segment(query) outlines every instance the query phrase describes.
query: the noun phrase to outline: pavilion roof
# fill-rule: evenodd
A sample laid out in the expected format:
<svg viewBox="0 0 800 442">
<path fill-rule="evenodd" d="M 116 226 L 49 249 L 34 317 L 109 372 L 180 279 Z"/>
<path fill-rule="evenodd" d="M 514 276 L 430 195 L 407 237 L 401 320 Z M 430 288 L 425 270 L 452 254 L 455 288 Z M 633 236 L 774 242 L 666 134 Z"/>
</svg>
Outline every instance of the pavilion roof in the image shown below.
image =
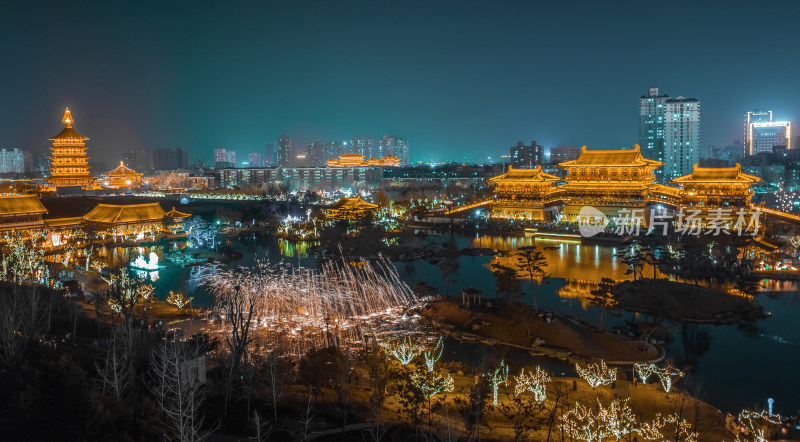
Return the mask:
<svg viewBox="0 0 800 442">
<path fill-rule="evenodd" d="M 642 155 L 639 146 L 635 145 L 634 149 L 602 150 L 589 150 L 583 145 L 580 156 L 577 159 L 561 163 L 558 165 L 565 168 L 572 167 L 615 166 L 622 167 L 636 167 L 645 166 L 658 167 L 664 164 L 658 161 L 645 158 Z"/>
<path fill-rule="evenodd" d="M 105 174 L 102 176 L 113 177 L 130 177 L 132 176 L 141 177 L 142 173 L 137 172 L 131 169 L 124 165 L 124 164 L 121 160 L 119 166 Z"/>
<path fill-rule="evenodd" d="M 189 217 L 192 214 L 181 212 L 176 210 L 175 207 L 171 207 L 173 208 L 168 212 L 166 212 L 166 216 L 175 219 L 180 219 Z"/>
<path fill-rule="evenodd" d="M 58 227 L 76 226 L 81 224 L 83 221 L 83 217 L 68 217 L 66 218 L 59 218 L 45 219 L 44 222 L 46 226 L 51 228 Z"/>
<path fill-rule="evenodd" d="M 0 196 L 0 216 L 8 216 L 24 214 L 42 214 L 47 213 L 47 209 L 42 204 L 37 194 L 25 194 L 23 195 L 18 195 Z"/>
<path fill-rule="evenodd" d="M 99 204 L 84 216 L 83 219 L 90 222 L 105 223 L 129 223 L 154 221 L 161 221 L 167 215 L 158 203 L 133 204 L 129 205 L 102 204 Z"/>
<path fill-rule="evenodd" d="M 516 169 L 510 166 L 507 172 L 501 175 L 490 178 L 488 181 L 496 183 L 499 182 L 553 182 L 558 181 L 562 178 L 544 172 L 540 166 L 530 169 Z"/>
<path fill-rule="evenodd" d="M 360 196 L 353 198 L 347 198 L 343 197 L 339 200 L 328 207 L 328 209 L 341 210 L 372 210 L 378 208 L 378 205 L 374 204 L 368 202 L 363 200 Z"/>
<path fill-rule="evenodd" d="M 750 184 L 754 184 L 762 180 L 756 176 L 747 174 L 742 172 L 740 163 L 736 163 L 734 167 L 718 168 L 699 167 L 698 164 L 694 164 L 692 173 L 673 179 L 672 182 L 676 184 L 697 184 L 701 183 L 716 184 L 729 183 Z"/>
</svg>

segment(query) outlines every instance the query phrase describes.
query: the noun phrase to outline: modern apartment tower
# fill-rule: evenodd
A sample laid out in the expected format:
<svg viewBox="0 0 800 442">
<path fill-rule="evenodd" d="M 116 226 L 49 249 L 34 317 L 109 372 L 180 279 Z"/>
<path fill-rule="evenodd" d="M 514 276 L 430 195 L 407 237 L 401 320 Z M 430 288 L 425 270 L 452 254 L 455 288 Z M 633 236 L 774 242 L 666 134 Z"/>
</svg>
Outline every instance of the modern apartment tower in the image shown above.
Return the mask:
<svg viewBox="0 0 800 442">
<path fill-rule="evenodd" d="M 665 127 L 666 101 L 670 96 L 659 94 L 659 87 L 650 87 L 647 95 L 640 96 L 639 109 L 639 143 L 642 154 L 645 158 L 656 160 L 661 162 L 665 162 Z M 663 182 L 663 170 L 659 168 L 656 172 L 657 182 Z"/>
<path fill-rule="evenodd" d="M 540 145 L 535 141 L 531 141 L 531 145 L 527 146 L 521 141 L 518 141 L 516 145 L 510 148 L 510 162 L 513 167 L 518 168 L 533 168 L 543 163 L 544 161 L 544 147 Z"/>
<path fill-rule="evenodd" d="M 675 178 L 692 173 L 694 165 L 699 162 L 701 156 L 700 137 L 700 102 L 694 98 L 679 97 L 673 99 L 669 98 L 665 100 L 664 147 L 664 182 L 668 182 Z"/>
<path fill-rule="evenodd" d="M 278 139 L 277 144 L 277 148 L 275 152 L 275 162 L 277 166 L 282 167 L 290 167 L 292 164 L 291 154 L 293 149 L 293 142 L 291 138 L 284 134 Z"/>
</svg>

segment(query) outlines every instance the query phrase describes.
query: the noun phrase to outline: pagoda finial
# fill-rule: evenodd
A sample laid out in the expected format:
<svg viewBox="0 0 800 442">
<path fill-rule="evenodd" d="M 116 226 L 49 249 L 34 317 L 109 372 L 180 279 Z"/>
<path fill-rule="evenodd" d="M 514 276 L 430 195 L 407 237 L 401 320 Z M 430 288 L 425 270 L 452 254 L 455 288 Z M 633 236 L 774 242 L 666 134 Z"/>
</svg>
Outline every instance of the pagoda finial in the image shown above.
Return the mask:
<svg viewBox="0 0 800 442">
<path fill-rule="evenodd" d="M 66 128 L 72 128 L 73 122 L 74 121 L 71 115 L 71 113 L 68 107 L 67 107 L 64 114 L 62 121 L 62 124 L 64 124 Z"/>
</svg>

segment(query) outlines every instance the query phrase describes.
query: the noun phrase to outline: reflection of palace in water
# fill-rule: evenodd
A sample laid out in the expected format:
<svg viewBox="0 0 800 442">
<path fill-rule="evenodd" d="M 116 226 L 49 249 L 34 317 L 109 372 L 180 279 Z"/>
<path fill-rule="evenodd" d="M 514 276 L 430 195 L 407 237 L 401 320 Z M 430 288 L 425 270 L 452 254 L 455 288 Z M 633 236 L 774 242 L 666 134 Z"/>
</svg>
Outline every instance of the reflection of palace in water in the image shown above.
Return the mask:
<svg viewBox="0 0 800 442">
<path fill-rule="evenodd" d="M 578 159 L 558 164 L 568 173 L 562 182 L 557 176 L 544 173 L 541 168 L 525 169 L 510 168 L 505 174 L 491 178 L 489 182 L 495 185 L 493 198 L 490 202 L 493 218 L 532 220 L 557 220 L 576 221 L 582 206 L 592 206 L 612 219 L 637 209 L 641 218 L 648 216 L 650 207 L 700 210 L 705 215 L 719 209 L 731 210 L 734 214 L 739 210 L 753 210 L 750 201 L 753 193 L 749 188 L 761 178 L 743 173 L 739 164 L 726 168 L 706 168 L 695 165 L 692 173 L 672 180 L 673 187 L 656 183 L 655 172 L 663 163 L 642 157 L 638 144 L 634 149 L 620 150 L 588 150 L 584 146 Z M 764 208 L 766 214 L 799 223 L 800 217 Z"/>
</svg>

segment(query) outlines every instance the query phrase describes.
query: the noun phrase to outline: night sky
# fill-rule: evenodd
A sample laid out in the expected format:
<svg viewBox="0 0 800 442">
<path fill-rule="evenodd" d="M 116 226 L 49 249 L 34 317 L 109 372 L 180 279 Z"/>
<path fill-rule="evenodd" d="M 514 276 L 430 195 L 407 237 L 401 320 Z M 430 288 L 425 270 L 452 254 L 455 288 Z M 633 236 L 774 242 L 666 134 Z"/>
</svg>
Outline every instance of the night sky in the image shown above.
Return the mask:
<svg viewBox="0 0 800 442">
<path fill-rule="evenodd" d="M 798 44 L 800 40 L 800 2 L 510 2 L 378 1 L 326 2 L 131 2 L 122 7 L 113 2 L 60 1 L 48 4 L 31 1 L 0 2 L 0 33 L 2 96 L 0 103 L 0 147 L 32 149 L 59 131 L 64 106 L 72 108 L 78 130 L 88 137 L 91 157 L 111 162 L 120 160 L 122 152 L 134 147 L 185 147 L 192 158 L 210 158 L 213 147 L 236 149 L 241 157 L 286 133 L 303 146 L 311 139 L 343 140 L 364 134 L 379 138 L 384 132 L 409 138 L 412 160 L 436 161 L 504 154 L 518 140 L 536 140 L 547 147 L 559 144 L 587 145 L 591 148 L 621 148 L 638 142 L 638 97 L 657 84 L 666 94 L 699 98 L 702 104 L 702 144 L 724 144 L 741 138 L 742 114 L 751 107 L 773 108 L 777 119 L 797 119 L 800 94 Z"/>
</svg>

